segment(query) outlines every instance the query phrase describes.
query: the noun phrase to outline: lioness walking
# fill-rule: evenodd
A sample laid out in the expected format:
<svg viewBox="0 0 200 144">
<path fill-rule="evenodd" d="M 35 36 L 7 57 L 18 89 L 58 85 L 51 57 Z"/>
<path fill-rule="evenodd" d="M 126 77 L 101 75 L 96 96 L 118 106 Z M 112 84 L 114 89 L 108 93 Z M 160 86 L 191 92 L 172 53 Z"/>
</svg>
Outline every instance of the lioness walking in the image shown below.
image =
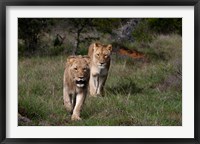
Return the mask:
<svg viewBox="0 0 200 144">
<path fill-rule="evenodd" d="M 90 66 L 90 73 L 89 88 L 90 96 L 104 95 L 104 86 L 107 78 L 110 65 L 110 61 L 111 61 L 110 57 L 112 49 L 112 45 L 105 45 L 98 43 L 92 43 L 89 48 L 88 55 L 89 56 L 91 61 Z"/>
<path fill-rule="evenodd" d="M 65 69 L 64 73 L 63 86 L 64 84 L 63 93 L 64 105 L 67 110 L 72 113 L 71 119 L 74 120 L 81 120 L 80 116 L 80 112 L 82 108 L 85 98 L 86 98 L 89 80 L 90 74 L 90 67 L 89 69 L 90 60 L 88 56 L 69 56 L 67 60 Z"/>
</svg>

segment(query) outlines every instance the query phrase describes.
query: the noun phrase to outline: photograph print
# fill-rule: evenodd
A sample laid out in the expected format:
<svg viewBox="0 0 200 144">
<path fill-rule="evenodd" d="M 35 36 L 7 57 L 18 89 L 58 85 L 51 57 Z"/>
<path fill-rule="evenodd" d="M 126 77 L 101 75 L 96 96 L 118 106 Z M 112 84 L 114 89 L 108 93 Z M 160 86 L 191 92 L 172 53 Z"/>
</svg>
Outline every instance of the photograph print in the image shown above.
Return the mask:
<svg viewBox="0 0 200 144">
<path fill-rule="evenodd" d="M 182 126 L 182 18 L 18 18 L 18 126 Z"/>
</svg>

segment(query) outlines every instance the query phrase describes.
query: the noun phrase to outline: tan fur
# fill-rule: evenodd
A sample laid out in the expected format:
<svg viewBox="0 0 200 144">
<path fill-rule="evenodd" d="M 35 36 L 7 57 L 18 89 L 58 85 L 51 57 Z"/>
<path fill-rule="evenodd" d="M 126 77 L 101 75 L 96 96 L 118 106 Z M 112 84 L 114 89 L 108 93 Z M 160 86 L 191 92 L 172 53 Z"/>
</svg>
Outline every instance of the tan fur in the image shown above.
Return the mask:
<svg viewBox="0 0 200 144">
<path fill-rule="evenodd" d="M 112 49 L 112 45 L 105 45 L 98 43 L 94 43 L 90 45 L 88 52 L 88 56 L 89 56 L 91 61 L 90 66 L 90 75 L 89 86 L 90 96 L 104 95 L 104 86 L 107 78 L 110 65 L 110 57 Z"/>
<path fill-rule="evenodd" d="M 63 93 L 64 105 L 67 110 L 68 111 L 72 113 L 71 119 L 74 120 L 81 120 L 80 116 L 80 112 L 81 110 L 87 94 L 88 85 L 90 73 L 90 67 L 89 69 L 90 60 L 88 56 L 69 56 L 67 60 L 64 73 L 63 86 Z"/>
</svg>

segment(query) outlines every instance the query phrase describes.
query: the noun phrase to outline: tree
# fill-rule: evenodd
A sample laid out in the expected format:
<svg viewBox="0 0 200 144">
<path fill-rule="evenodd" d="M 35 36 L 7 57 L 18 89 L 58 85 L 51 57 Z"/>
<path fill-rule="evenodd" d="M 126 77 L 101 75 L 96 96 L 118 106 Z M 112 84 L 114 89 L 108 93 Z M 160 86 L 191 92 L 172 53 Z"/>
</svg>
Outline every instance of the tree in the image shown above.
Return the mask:
<svg viewBox="0 0 200 144">
<path fill-rule="evenodd" d="M 64 40 L 65 40 L 66 36 L 65 34 L 63 37 L 59 34 L 57 34 L 55 39 L 54 42 L 54 47 L 57 46 L 61 46 L 62 45 Z"/>
<path fill-rule="evenodd" d="M 69 25 L 71 26 L 70 31 L 71 32 L 75 33 L 76 36 L 75 37 L 76 41 L 75 46 L 72 53 L 73 54 L 75 55 L 76 54 L 78 49 L 79 49 L 79 46 L 81 42 L 81 32 L 82 34 L 84 30 L 92 28 L 91 21 L 91 19 L 90 19 L 75 18 L 71 19 L 67 19 L 65 20 L 69 20 Z"/>
<path fill-rule="evenodd" d="M 43 31 L 47 30 L 47 26 L 53 24 L 53 23 L 52 19 L 38 18 L 19 18 L 18 21 L 18 29 L 19 39 L 23 39 L 25 42 L 25 51 L 31 53 L 35 52 L 36 51 L 38 46 L 37 47 L 39 34 L 42 30 Z"/>
<path fill-rule="evenodd" d="M 55 32 L 54 29 L 59 29 L 63 31 L 66 35 L 62 36 L 57 32 L 52 35 L 56 35 L 55 39 L 53 40 L 52 41 L 52 46 L 46 48 L 47 50 L 51 51 L 51 47 L 55 47 L 52 49 L 56 49 L 63 45 L 66 38 L 65 36 L 70 32 L 70 36 L 66 36 L 69 37 L 67 38 L 74 37 L 75 45 L 73 49 L 72 50 L 72 54 L 77 54 L 80 49 L 80 44 L 86 43 L 90 43 L 94 40 L 98 40 L 100 39 L 100 35 L 107 34 L 112 34 L 113 36 L 113 30 L 117 28 L 122 26 L 123 23 L 127 21 L 127 19 L 113 18 L 63 18 L 59 19 L 41 18 L 19 18 L 18 21 L 18 28 L 19 34 L 18 38 L 23 41 L 22 48 L 22 54 L 31 54 L 37 52 L 40 54 L 42 53 L 41 49 L 45 48 L 43 47 L 41 45 L 41 33 L 48 33 L 51 29 L 51 34 Z"/>
<path fill-rule="evenodd" d="M 75 54 L 76 54 L 81 42 L 85 42 L 86 40 L 99 39 L 96 37 L 89 36 L 85 37 L 81 36 L 87 34 L 85 33 L 93 32 L 97 32 L 108 33 L 112 33 L 112 30 L 115 28 L 119 27 L 122 20 L 123 19 L 115 18 L 80 18 L 75 18 L 71 19 L 65 19 L 68 20 L 71 27 L 70 30 L 71 32 L 75 33 L 76 37 L 75 35 L 76 43 L 72 53 Z"/>
</svg>

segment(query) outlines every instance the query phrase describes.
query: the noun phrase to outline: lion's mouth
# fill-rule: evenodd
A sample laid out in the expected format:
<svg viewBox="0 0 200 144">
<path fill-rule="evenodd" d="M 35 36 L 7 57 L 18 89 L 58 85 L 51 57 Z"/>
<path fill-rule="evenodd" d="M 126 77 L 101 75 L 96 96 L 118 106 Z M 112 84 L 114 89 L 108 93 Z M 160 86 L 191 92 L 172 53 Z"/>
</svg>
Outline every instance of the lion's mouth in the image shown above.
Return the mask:
<svg viewBox="0 0 200 144">
<path fill-rule="evenodd" d="M 79 87 L 84 87 L 86 83 L 86 80 L 76 80 L 76 85 Z"/>
<path fill-rule="evenodd" d="M 99 63 L 98 66 L 100 68 L 105 68 L 106 64 L 107 63 Z"/>
</svg>

